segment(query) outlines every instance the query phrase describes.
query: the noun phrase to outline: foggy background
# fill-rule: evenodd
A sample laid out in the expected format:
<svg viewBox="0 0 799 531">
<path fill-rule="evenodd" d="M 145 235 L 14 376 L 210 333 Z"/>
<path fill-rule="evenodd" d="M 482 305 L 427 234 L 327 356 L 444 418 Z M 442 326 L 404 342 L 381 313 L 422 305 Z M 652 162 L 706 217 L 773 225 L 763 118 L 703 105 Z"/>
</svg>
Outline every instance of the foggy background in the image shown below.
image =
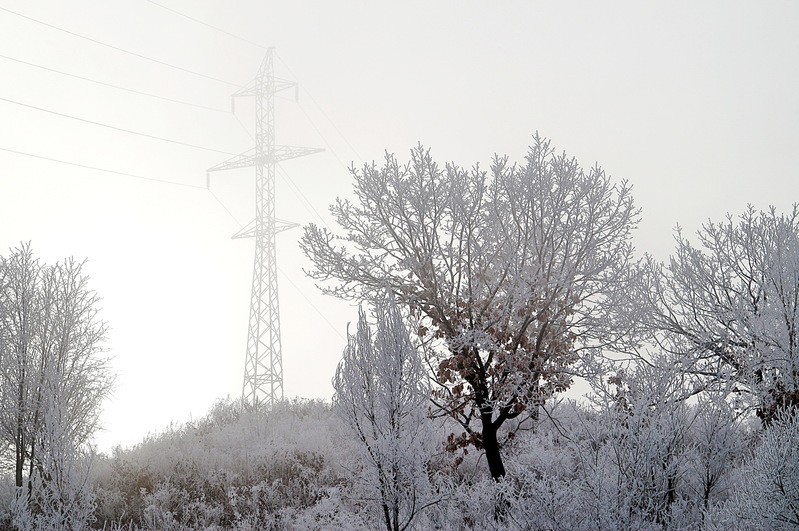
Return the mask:
<svg viewBox="0 0 799 531">
<path fill-rule="evenodd" d="M 101 316 L 112 325 L 107 344 L 117 376 L 115 391 L 102 416 L 106 430 L 97 437 L 100 450 L 136 443 L 147 433 L 203 414 L 217 398 L 241 395 L 254 242 L 229 238 L 254 217 L 254 171 L 250 169 L 212 173 L 211 193 L 205 189 L 205 169 L 253 146 L 253 102 L 239 98 L 233 116 L 229 96 L 255 76 L 268 46 L 277 46 L 276 76 L 300 83 L 298 102 L 290 89 L 276 99 L 277 143 L 324 148 L 324 153 L 284 162 L 277 171 L 277 217 L 295 222 L 333 225 L 326 206 L 350 191 L 349 165 L 381 160 L 386 149 L 405 161 L 417 142 L 431 148 L 436 161 L 488 165 L 494 152 L 521 162 L 535 130 L 588 167 L 598 162 L 615 180 L 629 179 L 643 218 L 635 237 L 638 250 L 665 260 L 673 248 L 673 229 L 678 223 L 691 235 L 704 221 L 742 212 L 747 204 L 786 211 L 799 197 L 796 168 L 799 157 L 799 4 L 792 2 L 566 2 L 404 2 L 400 4 L 353 2 L 285 2 L 198 0 L 38 1 L 6 0 L 0 8 L 0 251 L 28 240 L 46 263 L 68 256 L 87 258 L 91 285 L 103 298 Z M 277 235 L 285 395 L 331 398 L 331 378 L 343 348 L 346 323 L 357 318 L 353 305 L 321 296 L 301 270 L 309 264 L 297 249 L 301 228 Z M 89 121 L 201 147 L 192 147 L 96 125 Z M 134 175 L 123 175 L 45 160 L 41 157 Z"/>
</svg>

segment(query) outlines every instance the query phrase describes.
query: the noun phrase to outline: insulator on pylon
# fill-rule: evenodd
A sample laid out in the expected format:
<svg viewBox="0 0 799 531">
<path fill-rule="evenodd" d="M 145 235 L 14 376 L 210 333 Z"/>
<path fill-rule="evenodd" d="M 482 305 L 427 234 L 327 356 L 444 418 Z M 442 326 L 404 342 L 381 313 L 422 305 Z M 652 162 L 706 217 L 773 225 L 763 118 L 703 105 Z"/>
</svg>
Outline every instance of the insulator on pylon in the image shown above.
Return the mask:
<svg viewBox="0 0 799 531">
<path fill-rule="evenodd" d="M 207 172 L 206 175 L 206 188 L 210 190 L 210 172 Z"/>
<path fill-rule="evenodd" d="M 234 113 L 235 115 L 235 97 L 231 97 L 231 113 Z"/>
<path fill-rule="evenodd" d="M 295 85 L 295 101 L 296 103 L 299 99 L 299 86 L 297 85 Z"/>
</svg>

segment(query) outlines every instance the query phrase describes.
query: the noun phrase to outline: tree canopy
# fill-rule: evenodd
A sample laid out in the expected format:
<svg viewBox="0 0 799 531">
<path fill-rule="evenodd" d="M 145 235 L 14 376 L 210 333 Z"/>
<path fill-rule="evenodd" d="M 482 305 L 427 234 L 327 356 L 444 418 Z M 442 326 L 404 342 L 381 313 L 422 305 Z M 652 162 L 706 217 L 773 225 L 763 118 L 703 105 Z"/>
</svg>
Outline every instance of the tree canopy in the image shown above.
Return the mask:
<svg viewBox="0 0 799 531">
<path fill-rule="evenodd" d="M 574 158 L 555 153 L 547 140 L 536 135 L 523 164 L 512 164 L 507 157 L 495 156 L 490 170 L 435 164 L 429 151 L 420 146 L 411 151 L 411 160 L 404 166 L 388 153 L 382 167 L 372 164 L 353 170 L 355 202 L 340 199 L 330 208 L 343 232 L 339 235 L 314 225 L 306 227 L 301 245 L 314 266 L 309 273 L 329 293 L 343 298 L 373 299 L 380 290 L 387 289 L 421 319 L 417 334 L 428 342 L 428 357 L 437 385 L 434 397 L 439 412 L 457 419 L 464 431 L 450 439 L 450 449 L 471 445 L 485 450 L 492 477 L 505 475 L 497 437 L 499 428 L 507 421 L 535 411 L 535 407 L 572 384 L 571 369 L 583 355 L 624 340 L 626 323 L 617 318 L 619 295 L 624 289 L 633 253 L 630 237 L 639 217 L 627 183 L 615 184 L 598 166 L 584 171 Z"/>
</svg>

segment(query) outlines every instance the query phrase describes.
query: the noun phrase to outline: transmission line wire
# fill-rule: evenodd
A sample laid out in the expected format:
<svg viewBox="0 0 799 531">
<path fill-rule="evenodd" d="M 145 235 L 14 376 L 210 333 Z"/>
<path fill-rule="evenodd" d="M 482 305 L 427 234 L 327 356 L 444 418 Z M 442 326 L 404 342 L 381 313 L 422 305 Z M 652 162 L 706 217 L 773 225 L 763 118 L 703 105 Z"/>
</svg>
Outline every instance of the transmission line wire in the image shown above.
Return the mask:
<svg viewBox="0 0 799 531">
<path fill-rule="evenodd" d="M 232 33 L 186 14 L 166 6 L 153 0 L 144 0 L 144 1 L 157 6 L 163 9 L 210 28 L 229 36 L 257 47 L 263 50 L 267 50 L 267 47 L 242 36 Z M 325 112 L 308 90 L 303 87 L 302 89 L 308 96 L 339 135 L 345 142 L 358 159 L 363 163 L 363 160 L 341 131 L 332 120 Z M 319 128 L 302 106 L 299 107 L 313 127 L 317 132 L 337 160 L 346 171 L 350 169 L 339 157 Z M 296 76 L 286 62 L 278 55 L 278 58 L 281 62 L 296 79 Z"/>
<path fill-rule="evenodd" d="M 0 97 L 0 101 L 6 102 L 43 112 L 106 128 L 144 137 L 203 150 L 230 155 L 238 154 L 213 148 L 198 145 L 136 131 L 86 119 L 71 115 L 20 102 L 13 100 Z"/>
<path fill-rule="evenodd" d="M 332 147 L 325 136 L 303 107 L 302 105 L 298 105 L 303 114 L 305 115 L 309 122 L 319 135 L 322 139 L 325 144 L 332 153 L 335 158 L 339 163 L 345 170 L 349 171 L 349 167 L 341 160 L 336 152 Z"/>
<path fill-rule="evenodd" d="M 253 142 L 255 142 L 255 138 L 254 136 L 240 119 L 237 114 L 233 113 L 233 115 L 236 120 L 241 127 L 242 129 Z"/>
<path fill-rule="evenodd" d="M 133 89 L 113 84 L 48 67 L 16 58 L 0 54 L 0 58 L 12 61 L 51 72 L 81 80 L 112 88 L 136 94 L 166 101 L 223 113 L 229 113 L 230 111 L 226 109 L 221 109 L 167 97 Z"/>
<path fill-rule="evenodd" d="M 327 120 L 333 127 L 339 135 L 345 142 L 351 150 L 361 162 L 364 162 L 362 158 L 351 144 L 346 137 L 340 130 L 309 91 L 300 83 L 300 87 L 316 106 Z M 277 58 L 295 79 L 298 79 L 296 75 L 287 63 L 282 58 L 278 53 Z"/>
<path fill-rule="evenodd" d="M 202 186 L 177 182 L 125 172 L 79 163 L 64 160 L 12 149 L 8 148 L 0 147 L 0 150 L 15 154 L 29 157 L 76 167 L 114 174 L 149 181 L 178 186 L 201 189 L 206 189 Z"/>
<path fill-rule="evenodd" d="M 316 312 L 328 325 L 338 336 L 345 340 L 347 339 L 343 335 L 338 328 L 337 328 L 330 322 L 326 316 L 305 294 L 284 271 L 278 265 L 277 267 L 278 271 L 282 274 L 284 279 L 286 279 Z"/>
<path fill-rule="evenodd" d="M 230 217 L 239 227 L 239 228 L 243 228 L 243 225 L 241 223 L 231 211 L 210 188 L 207 188 L 208 191 L 219 204 L 227 213 Z"/>
<path fill-rule="evenodd" d="M 223 79 L 172 64 L 158 59 L 135 52 L 113 45 L 98 40 L 60 27 L 0 6 L 0 10 L 17 16 L 50 28 L 120 52 L 143 59 L 197 76 L 231 86 L 236 87 L 240 87 L 240 85 Z"/>
<path fill-rule="evenodd" d="M 246 38 L 230 32 L 181 12 L 154 1 L 152 0 L 143 0 L 154 5 L 190 20 L 234 38 L 252 45 L 266 51 L 268 48 L 258 43 Z"/>
<path fill-rule="evenodd" d="M 299 186 L 297 186 L 287 172 L 283 169 L 281 165 L 277 164 L 276 166 L 282 175 L 281 176 L 289 186 L 289 188 L 300 201 L 305 209 L 312 215 L 315 215 L 318 220 L 330 230 L 332 229 L 311 203 L 302 191 Z"/>
<path fill-rule="evenodd" d="M 344 339 L 346 339 L 336 327 L 330 322 L 326 316 L 309 298 L 285 272 L 280 266 L 276 266 L 279 272 L 302 297 L 327 324 L 335 333 Z M 216 194 L 215 194 L 209 189 L 209 191 L 213 197 L 224 209 L 232 220 L 242 229 L 243 226 Z"/>
</svg>

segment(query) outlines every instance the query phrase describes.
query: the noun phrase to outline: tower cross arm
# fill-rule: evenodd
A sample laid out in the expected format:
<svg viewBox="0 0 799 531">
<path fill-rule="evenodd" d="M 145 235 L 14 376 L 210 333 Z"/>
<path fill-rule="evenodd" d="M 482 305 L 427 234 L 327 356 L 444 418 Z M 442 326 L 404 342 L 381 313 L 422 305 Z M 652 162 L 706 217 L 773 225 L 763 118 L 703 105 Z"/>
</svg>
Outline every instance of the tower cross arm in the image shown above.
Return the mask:
<svg viewBox="0 0 799 531">
<path fill-rule="evenodd" d="M 254 219 L 231 237 L 234 239 L 241 239 L 255 237 L 256 235 L 256 220 Z M 281 232 L 301 226 L 297 223 L 283 220 L 275 218 L 274 222 L 275 228 L 274 226 L 275 233 Z"/>
<path fill-rule="evenodd" d="M 259 91 L 264 89 L 258 83 L 258 78 L 251 81 L 230 96 L 230 112 L 236 113 L 236 98 L 244 98 L 249 96 L 256 97 L 259 95 Z M 284 79 L 272 78 L 272 84 L 266 88 L 273 94 L 291 88 L 298 90 L 299 84 L 295 81 L 288 81 Z M 298 97 L 295 94 L 295 99 Z"/>
<path fill-rule="evenodd" d="M 258 95 L 259 86 L 255 78 L 242 88 L 233 94 L 232 95 L 233 98 L 240 97 L 253 97 Z M 284 90 L 297 87 L 298 83 L 296 82 L 285 80 L 278 78 L 273 78 L 271 86 L 268 88 L 274 93 L 279 92 Z"/>
<path fill-rule="evenodd" d="M 267 164 L 276 163 L 286 160 L 296 158 L 321 152 L 324 149 L 318 148 L 311 148 L 291 146 L 275 146 L 273 154 L 266 153 L 258 154 L 256 148 L 246 151 L 208 169 L 207 172 L 211 172 L 241 168 Z"/>
</svg>

